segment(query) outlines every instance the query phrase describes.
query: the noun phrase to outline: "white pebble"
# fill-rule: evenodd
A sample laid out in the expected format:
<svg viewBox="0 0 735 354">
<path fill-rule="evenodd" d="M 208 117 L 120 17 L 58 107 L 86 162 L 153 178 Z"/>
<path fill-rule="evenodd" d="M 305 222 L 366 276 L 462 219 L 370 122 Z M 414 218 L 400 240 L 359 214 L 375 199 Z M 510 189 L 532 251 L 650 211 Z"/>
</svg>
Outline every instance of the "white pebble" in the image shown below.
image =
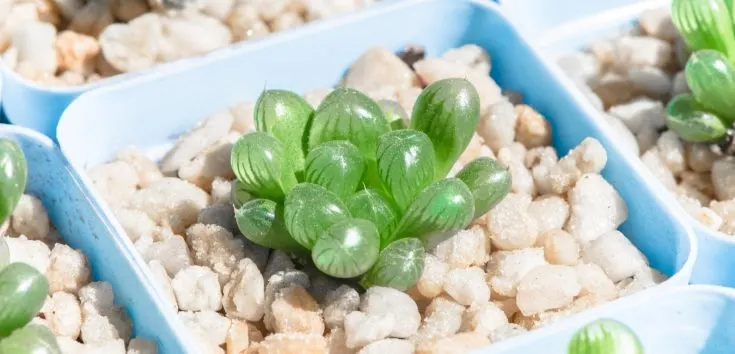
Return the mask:
<svg viewBox="0 0 735 354">
<path fill-rule="evenodd" d="M 171 280 L 165 268 L 161 262 L 157 260 L 151 260 L 148 264 L 154 279 L 156 280 L 164 294 L 170 302 L 174 309 L 174 310 L 178 311 L 178 305 L 173 287 L 172 288 Z"/>
<path fill-rule="evenodd" d="M 172 276 L 176 275 L 179 271 L 191 265 L 192 263 L 187 245 L 182 236 L 175 235 L 160 242 L 154 242 L 148 246 L 142 254 L 145 261 L 159 260 L 166 269 L 169 275 Z M 138 241 L 144 240 L 146 238 L 142 238 Z"/>
<path fill-rule="evenodd" d="M 128 349 L 126 354 L 158 354 L 157 343 L 143 338 L 132 338 L 128 345 Z"/>
<path fill-rule="evenodd" d="M 418 308 L 414 300 L 405 293 L 392 288 L 374 286 L 368 289 L 362 297 L 360 304 L 360 310 L 368 315 L 385 316 L 393 315 L 395 319 L 395 323 L 390 335 L 391 337 L 402 338 L 408 338 L 415 334 L 420 324 L 421 318 Z"/>
<path fill-rule="evenodd" d="M 372 342 L 380 340 L 388 337 L 395 327 L 395 318 L 393 314 L 373 315 L 367 315 L 358 311 L 350 312 L 345 318 L 344 323 L 346 338 L 346 347 L 356 349 L 362 347 Z"/>
<path fill-rule="evenodd" d="M 187 243 L 192 251 L 192 258 L 196 264 L 208 267 L 217 273 L 220 284 L 225 284 L 229 281 L 231 272 L 237 267 L 239 261 L 245 257 L 242 238 L 233 236 L 231 232 L 218 225 L 213 225 L 195 224 L 186 230 Z"/>
<path fill-rule="evenodd" d="M 714 162 L 712 166 L 712 181 L 714 188 L 716 197 L 720 200 L 726 200 L 735 199 L 735 158 L 728 157 Z"/>
<path fill-rule="evenodd" d="M 16 233 L 24 235 L 31 240 L 45 240 L 51 227 L 46 209 L 39 198 L 25 194 L 21 197 L 12 213 L 11 220 L 11 227 Z"/>
<path fill-rule="evenodd" d="M 528 213 L 528 209 L 531 203 L 531 196 L 523 194 L 510 193 L 497 205 L 486 216 L 487 227 L 493 246 L 503 250 L 509 250 L 520 249 L 532 246 L 535 242 L 538 236 L 538 227 L 536 219 Z"/>
<path fill-rule="evenodd" d="M 87 265 L 86 258 L 82 252 L 65 245 L 57 243 L 54 247 L 50 254 L 50 262 L 46 274 L 51 292 L 64 291 L 75 294 L 85 285 L 90 281 L 90 271 Z"/>
<path fill-rule="evenodd" d="M 567 266 L 553 265 L 546 265 L 535 268 L 525 275 L 519 284 L 516 299 L 519 310 L 525 315 L 528 316 L 549 310 L 562 308 L 571 304 L 574 298 L 581 291 L 581 287 L 577 279 L 577 275 L 575 269 Z"/>
<path fill-rule="evenodd" d="M 54 292 L 51 297 L 51 302 L 52 314 L 46 318 L 53 332 L 59 336 L 66 336 L 76 340 L 81 333 L 82 319 L 82 314 L 80 304 L 76 296 L 70 293 L 59 291 L 61 292 Z"/>
<path fill-rule="evenodd" d="M 465 308 L 461 305 L 445 297 L 441 296 L 434 299 L 427 308 L 424 315 L 424 320 L 417 334 L 418 340 L 431 340 L 449 336 L 458 332 L 462 324 L 462 318 Z"/>
<path fill-rule="evenodd" d="M 668 189 L 672 190 L 676 188 L 676 181 L 674 175 L 667 165 L 658 148 L 651 148 L 642 155 L 641 159 L 643 163 L 659 182 Z"/>
<path fill-rule="evenodd" d="M 643 255 L 623 234 L 616 230 L 613 230 L 605 233 L 582 249 L 582 257 L 585 262 L 594 263 L 601 267 L 613 282 L 617 282 L 625 278 L 632 276 L 638 271 L 646 266 L 647 262 Z"/>
<path fill-rule="evenodd" d="M 661 102 L 644 97 L 636 99 L 627 103 L 614 106 L 610 108 L 608 112 L 612 115 L 617 117 L 629 128 L 632 133 L 637 134 L 641 132 L 644 127 L 652 127 L 656 129 L 663 127 L 665 125 L 666 115 L 665 108 Z"/>
<path fill-rule="evenodd" d="M 358 310 L 360 302 L 360 295 L 356 290 L 349 286 L 345 285 L 341 285 L 341 286 L 327 293 L 325 301 L 323 314 L 325 324 L 330 328 L 334 328 L 343 327 L 344 323 L 344 319 L 347 314 Z"/>
<path fill-rule="evenodd" d="M 263 277 L 255 264 L 249 258 L 243 258 L 238 264 L 231 276 L 229 282 L 225 284 L 223 289 L 224 295 L 222 302 L 226 313 L 230 316 L 251 321 L 257 321 L 261 319 L 265 310 L 265 287 Z"/>
<path fill-rule="evenodd" d="M 434 248 L 433 253 L 452 268 L 464 268 L 475 265 L 479 266 L 484 265 L 487 261 L 490 248 L 487 237 L 480 227 L 474 227 L 469 229 L 460 231 L 440 243 Z"/>
<path fill-rule="evenodd" d="M 391 51 L 383 47 L 374 47 L 365 51 L 350 67 L 344 79 L 344 86 L 356 89 L 365 92 L 378 89 L 385 87 L 391 88 L 395 96 L 396 89 L 411 87 L 417 83 L 417 79 L 411 68 Z"/>
<path fill-rule="evenodd" d="M 411 341 L 407 340 L 389 338 L 370 343 L 357 352 L 357 354 L 384 354 L 388 353 L 395 354 L 414 354 L 414 345 Z"/>
<path fill-rule="evenodd" d="M 676 133 L 672 131 L 666 131 L 660 135 L 657 144 L 658 150 L 663 160 L 666 164 L 668 168 L 674 175 L 678 175 L 686 169 L 686 158 L 684 146 Z"/>
<path fill-rule="evenodd" d="M 583 244 L 594 240 L 601 235 L 618 227 L 627 219 L 628 213 L 626 204 L 614 187 L 607 182 L 604 178 L 596 174 L 587 174 L 582 176 L 577 184 L 568 194 L 568 198 L 571 208 L 571 215 L 564 229 L 574 236 Z"/>
<path fill-rule="evenodd" d="M 463 323 L 463 329 L 469 331 L 473 331 L 481 333 L 488 336 L 493 332 L 498 329 L 508 325 L 509 322 L 504 311 L 495 304 L 491 302 L 485 302 L 483 303 L 477 303 L 469 307 L 464 314 Z"/>
<path fill-rule="evenodd" d="M 581 286 L 580 296 L 589 295 L 594 295 L 606 300 L 613 300 L 617 295 L 617 290 L 614 283 L 610 279 L 604 271 L 604 270 L 594 263 L 576 264 L 575 269 L 577 272 L 577 278 Z"/>
<path fill-rule="evenodd" d="M 85 312 L 89 311 L 90 312 L 103 313 L 114 307 L 114 296 L 111 285 L 106 282 L 93 282 L 81 288 L 78 294 L 82 305 Z"/>
<path fill-rule="evenodd" d="M 514 142 L 515 136 L 515 129 L 518 118 L 514 106 L 507 99 L 502 99 L 487 108 L 481 116 L 477 128 L 477 132 L 484 140 L 495 152 L 499 151 L 502 147 L 509 146 Z"/>
<path fill-rule="evenodd" d="M 468 306 L 477 303 L 487 302 L 490 297 L 490 290 L 485 280 L 485 273 L 479 267 L 472 267 L 461 269 L 453 269 L 449 271 L 445 277 L 444 290 L 450 296 L 457 302 L 463 305 Z"/>
<path fill-rule="evenodd" d="M 585 138 L 580 144 L 570 151 L 567 155 L 560 159 L 556 165 L 549 170 L 549 177 L 552 190 L 557 194 L 561 195 L 565 193 L 577 183 L 581 179 L 584 174 L 598 173 L 605 167 L 607 160 L 607 155 L 605 150 L 599 141 L 593 138 Z"/>
<path fill-rule="evenodd" d="M 619 147 L 624 148 L 631 153 L 637 156 L 640 154 L 640 148 L 637 141 L 636 137 L 622 121 L 618 117 L 608 114 L 604 114 L 605 119 L 611 127 L 616 134 L 618 139 Z"/>
<path fill-rule="evenodd" d="M 216 273 L 207 267 L 195 266 L 190 266 L 179 271 L 173 279 L 172 284 L 177 300 L 180 309 L 186 311 L 202 311 L 206 310 L 217 311 L 222 308 L 222 295 Z"/>
<path fill-rule="evenodd" d="M 449 270 L 449 266 L 440 259 L 431 254 L 426 254 L 424 260 L 424 265 L 423 272 L 416 285 L 418 292 L 427 298 L 432 299 L 438 296 L 443 290 L 445 276 Z"/>
<path fill-rule="evenodd" d="M 527 248 L 513 251 L 499 251 L 492 254 L 488 263 L 486 271 L 490 275 L 489 282 L 494 292 L 504 296 L 511 297 L 516 295 L 516 288 L 521 279 L 529 272 L 536 267 L 547 264 L 544 256 L 544 252 L 543 248 Z"/>
<path fill-rule="evenodd" d="M 528 213 L 536 219 L 539 233 L 543 233 L 555 229 L 561 229 L 568 219 L 570 212 L 569 204 L 562 198 L 558 196 L 551 195 L 539 198 L 530 203 L 528 209 Z"/>
<path fill-rule="evenodd" d="M 540 237 L 543 241 L 544 252 L 546 260 L 551 264 L 562 265 L 575 265 L 579 258 L 580 246 L 574 237 L 565 231 L 560 229 L 556 229 L 547 232 Z"/>
<path fill-rule="evenodd" d="M 16 238 L 12 237 L 6 237 L 10 256 L 9 263 L 20 262 L 28 264 L 32 266 L 41 273 L 45 275 L 50 263 L 50 249 L 45 243 L 35 240 L 29 240 L 23 237 Z"/>
</svg>

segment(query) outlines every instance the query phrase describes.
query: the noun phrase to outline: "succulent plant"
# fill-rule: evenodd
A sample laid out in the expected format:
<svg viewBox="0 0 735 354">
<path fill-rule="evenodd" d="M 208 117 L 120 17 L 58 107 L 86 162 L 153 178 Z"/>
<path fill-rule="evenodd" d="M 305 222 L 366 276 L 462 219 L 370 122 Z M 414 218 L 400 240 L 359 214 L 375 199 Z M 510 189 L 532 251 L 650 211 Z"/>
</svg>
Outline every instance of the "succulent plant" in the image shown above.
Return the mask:
<svg viewBox="0 0 735 354">
<path fill-rule="evenodd" d="M 423 90 L 416 103 L 410 119 L 400 106 L 391 101 L 375 102 L 360 91 L 348 88 L 336 88 L 315 110 L 296 93 L 280 90 L 264 91 L 256 103 L 255 116 L 257 131 L 241 136 L 232 148 L 231 163 L 237 179 L 233 194 L 237 225 L 244 236 L 257 244 L 302 255 L 309 255 L 316 268 L 330 276 L 340 278 L 358 278 L 362 286 L 382 285 L 404 290 L 415 284 L 423 270 L 424 242 L 430 235 L 461 230 L 496 205 L 510 191 L 510 172 L 492 159 L 482 158 L 470 163 L 454 178 L 444 178 L 470 142 L 479 119 L 479 97 L 474 87 L 465 79 L 447 79 L 433 83 Z"/>
<path fill-rule="evenodd" d="M 574 334 L 568 345 L 568 354 L 643 354 L 643 348 L 639 339 L 633 331 L 628 327 L 620 322 L 608 319 L 602 319 L 593 322 L 583 327 Z"/>
<path fill-rule="evenodd" d="M 34 268 L 24 263 L 14 263 L 8 264 L 10 258 L 9 249 L 4 236 L 0 234 L 0 353 L 35 354 L 61 354 L 54 334 L 45 326 L 33 325 L 27 325 L 42 307 L 49 290 L 49 285 L 46 277 Z M 0 139 L 0 225 L 7 221 L 13 210 L 17 205 L 25 189 L 27 181 L 27 166 L 25 157 L 19 145 L 9 139 Z"/>
<path fill-rule="evenodd" d="M 672 5 L 672 19 L 692 53 L 685 67 L 685 75 L 692 93 L 678 95 L 671 100 L 667 107 L 667 126 L 684 140 L 692 142 L 714 143 L 720 145 L 723 152 L 727 154 L 735 154 L 733 143 L 733 124 L 735 124 L 735 102 L 731 99 L 735 93 L 735 32 L 732 2 L 723 0 L 673 0 Z"/>
</svg>

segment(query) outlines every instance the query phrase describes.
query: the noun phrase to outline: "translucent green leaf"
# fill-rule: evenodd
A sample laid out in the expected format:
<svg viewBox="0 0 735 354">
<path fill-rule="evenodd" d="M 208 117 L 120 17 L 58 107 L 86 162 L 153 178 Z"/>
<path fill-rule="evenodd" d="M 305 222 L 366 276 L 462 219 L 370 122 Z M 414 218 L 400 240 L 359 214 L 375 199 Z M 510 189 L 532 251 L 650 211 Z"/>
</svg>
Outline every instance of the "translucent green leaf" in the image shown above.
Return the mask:
<svg viewBox="0 0 735 354">
<path fill-rule="evenodd" d="M 379 138 L 377 154 L 378 162 L 378 170 L 382 183 L 393 198 L 401 211 L 405 211 L 420 191 L 434 180 L 435 167 L 435 155 L 431 140 L 422 132 L 410 129 L 406 129 L 386 133 Z"/>
<path fill-rule="evenodd" d="M 285 202 L 285 226 L 295 240 L 307 249 L 311 250 L 319 237 L 325 233 L 331 226 L 350 217 L 348 210 L 337 195 L 318 185 L 307 183 L 300 183 L 287 194 Z"/>
<path fill-rule="evenodd" d="M 365 170 L 365 162 L 359 150 L 348 141 L 330 141 L 322 144 L 311 150 L 307 156 L 305 181 L 319 185 L 333 192 L 344 200 L 355 192 L 360 184 Z"/>
<path fill-rule="evenodd" d="M 391 287 L 401 291 L 405 291 L 413 286 L 418 280 L 423 272 L 425 252 L 421 241 L 415 238 L 405 238 L 391 243 L 386 248 L 381 251 L 375 264 L 360 280 L 360 285 L 367 289 L 372 286 L 378 286 Z"/>
<path fill-rule="evenodd" d="M 391 100 L 381 100 L 377 102 L 381 109 L 392 130 L 396 130 L 405 129 L 408 127 L 409 117 L 407 113 L 399 103 L 395 101 Z"/>
<path fill-rule="evenodd" d="M 702 50 L 692 54 L 685 68 L 685 73 L 688 83 L 693 95 L 702 106 L 708 111 L 714 113 L 723 120 L 726 125 L 732 125 L 735 121 L 735 86 L 735 65 L 719 52 L 712 50 Z"/>
<path fill-rule="evenodd" d="M 352 278 L 363 274 L 375 264 L 380 250 L 380 239 L 377 228 L 369 221 L 361 219 L 347 219 L 332 226 L 317 240 L 312 250 L 312 259 L 317 268 L 328 275 L 339 278 Z"/>
<path fill-rule="evenodd" d="M 9 251 L 9 247 L 7 243 L 6 238 L 4 235 L 0 234 L 0 270 L 1 270 L 6 266 L 9 264 L 10 256 Z"/>
<path fill-rule="evenodd" d="M 416 198 L 402 218 L 396 232 L 391 239 L 394 240 L 406 237 L 423 237 L 435 232 L 446 232 L 464 229 L 472 220 L 474 215 L 474 201 L 471 193 L 467 186 L 460 180 L 456 178 L 447 178 L 433 183 L 424 189 Z"/>
<path fill-rule="evenodd" d="M 16 330 L 9 336 L 0 340 L 0 353 L 5 354 L 62 354 L 61 350 L 57 342 L 56 337 L 46 326 L 36 324 L 32 324 Z"/>
<path fill-rule="evenodd" d="M 238 228 L 244 237 L 253 242 L 264 247 L 294 252 L 301 252 L 305 251 L 303 247 L 292 238 L 284 225 L 284 211 L 282 206 L 273 201 L 265 199 L 254 199 L 245 203 L 235 211 L 235 217 Z"/>
<path fill-rule="evenodd" d="M 15 330 L 28 324 L 31 320 L 41 308 L 45 300 L 49 290 L 49 285 L 46 277 L 31 266 L 24 263 L 12 263 L 0 271 L 0 337 L 6 336 Z"/>
<path fill-rule="evenodd" d="M 433 144 L 437 161 L 435 175 L 439 178 L 446 176 L 460 155 L 468 145 L 476 129 L 480 112 L 479 96 L 473 85 L 467 79 L 451 78 L 438 81 L 425 88 L 418 98 L 414 107 L 411 120 L 411 128 L 426 133 Z"/>
<path fill-rule="evenodd" d="M 372 100 L 364 94 L 356 90 L 347 88 L 337 88 L 325 98 L 315 112 L 309 135 L 308 144 L 310 149 L 328 141 L 341 140 L 347 140 L 357 147 L 367 160 L 374 160 L 378 137 L 390 130 L 388 123 L 385 119 L 379 106 Z"/>
<path fill-rule="evenodd" d="M 385 199 L 377 192 L 371 189 L 363 189 L 346 200 L 345 203 L 351 215 L 355 218 L 368 220 L 372 222 L 377 228 L 381 237 L 381 248 L 387 245 L 387 241 L 394 231 L 398 222 L 398 216 Z"/>
<path fill-rule="evenodd" d="M 727 5 L 731 1 L 727 0 L 672 0 L 672 18 L 673 22 L 681 34 L 684 40 L 692 52 L 704 49 L 712 49 L 726 54 L 731 58 L 735 58 L 735 34 L 733 27 L 731 15 Z"/>
<path fill-rule="evenodd" d="M 692 142 L 713 142 L 725 136 L 727 132 L 727 128 L 721 120 L 716 115 L 706 112 L 702 106 L 698 103 L 692 95 L 688 94 L 680 94 L 670 101 L 667 107 L 667 125 L 669 129 L 675 132 L 684 140 Z"/>
<path fill-rule="evenodd" d="M 568 346 L 568 354 L 643 354 L 643 350 L 641 342 L 631 329 L 619 322 L 607 319 L 601 319 L 587 325 L 574 334 Z"/>
<path fill-rule="evenodd" d="M 11 140 L 5 139 L 0 139 L 0 225 L 2 225 L 10 216 L 25 190 L 27 179 L 27 164 L 23 152 L 18 144 Z"/>
<path fill-rule="evenodd" d="M 238 180 L 234 180 L 232 184 L 231 193 L 231 199 L 233 204 L 235 208 L 239 208 L 245 203 L 252 199 L 252 195 L 246 190 L 244 184 Z"/>
<path fill-rule="evenodd" d="M 508 170 L 503 166 L 493 159 L 488 157 L 482 157 L 472 161 L 463 168 L 455 177 L 464 182 L 471 192 L 474 200 L 475 209 L 474 216 L 476 218 L 485 214 L 501 201 L 510 192 L 511 186 L 511 176 Z"/>
<path fill-rule="evenodd" d="M 231 154 L 231 161 L 232 169 L 246 191 L 255 196 L 279 201 L 283 200 L 285 193 L 297 183 L 295 175 L 291 165 L 285 156 L 285 152 L 281 143 L 271 135 L 261 132 L 254 132 L 241 136 L 234 145 Z"/>
<path fill-rule="evenodd" d="M 256 103 L 254 115 L 257 131 L 266 132 L 271 134 L 283 144 L 285 154 L 290 160 L 297 175 L 301 174 L 304 168 L 306 129 L 314 111 L 307 101 L 300 96 L 292 92 L 283 90 L 266 90 L 260 96 Z"/>
</svg>

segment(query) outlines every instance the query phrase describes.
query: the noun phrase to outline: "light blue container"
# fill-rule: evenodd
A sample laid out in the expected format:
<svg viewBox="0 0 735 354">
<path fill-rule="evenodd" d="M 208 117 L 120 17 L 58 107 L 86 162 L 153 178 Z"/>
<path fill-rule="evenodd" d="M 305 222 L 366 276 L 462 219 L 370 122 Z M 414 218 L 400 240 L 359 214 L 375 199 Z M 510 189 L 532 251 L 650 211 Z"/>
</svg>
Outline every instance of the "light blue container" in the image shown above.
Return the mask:
<svg viewBox="0 0 735 354">
<path fill-rule="evenodd" d="M 152 68 L 136 72 L 123 74 L 104 79 L 94 83 L 70 87 L 58 88 L 47 87 L 25 79 L 12 70 L 0 60 L 0 69 L 3 84 L 6 89 L 3 93 L 2 99 L 4 104 L 3 109 L 5 115 L 10 123 L 34 129 L 55 140 L 56 129 L 60 116 L 69 104 L 81 94 L 98 88 L 104 87 L 136 77 L 144 76 L 169 70 L 170 68 L 187 67 L 189 63 L 201 60 L 204 57 L 193 57 L 158 65 Z M 248 42 L 241 42 L 219 50 L 220 51 L 229 51 L 241 46 L 246 46 L 252 44 Z M 297 28 L 270 35 L 263 40 L 267 41 L 286 32 L 301 30 Z M 380 0 L 387 3 L 402 0 Z M 313 23 L 308 23 L 303 26 L 311 26 Z"/>
<path fill-rule="evenodd" d="M 610 306 L 579 315 L 563 323 L 534 331 L 528 334 L 508 340 L 475 352 L 477 354 L 491 354 L 548 353 L 565 354 L 568 341 L 579 328 L 599 318 L 610 318 L 628 325 L 641 339 L 645 353 L 658 354 L 731 354 L 735 345 L 735 289 L 704 285 L 693 285 L 688 287 L 668 289 L 664 292 L 624 299 Z"/>
<path fill-rule="evenodd" d="M 548 30 L 570 22 L 594 15 L 615 6 L 631 5 L 645 2 L 641 0 L 524 0 L 501 0 L 503 11 L 527 40 L 533 44 L 539 39 L 548 35 Z"/>
<path fill-rule="evenodd" d="M 141 336 L 156 341 L 159 346 L 159 353 L 183 353 L 186 346 L 180 338 L 174 335 L 181 325 L 178 321 L 170 321 L 176 314 L 157 294 L 149 278 L 142 275 L 141 265 L 131 260 L 131 251 L 121 239 L 121 234 L 112 232 L 113 229 L 108 220 L 101 216 L 98 204 L 93 201 L 75 177 L 71 167 L 58 148 L 49 138 L 26 128 L 0 124 L 0 137 L 12 139 L 21 145 L 27 160 L 29 177 L 27 187 L 27 193 L 39 197 L 47 209 L 52 223 L 71 247 L 82 250 L 88 259 L 94 280 L 110 282 L 114 290 L 116 302 L 125 307 L 134 324 L 134 336 Z"/>
<path fill-rule="evenodd" d="M 196 57 L 175 62 L 160 65 L 156 67 L 138 72 L 122 74 L 108 78 L 89 84 L 63 88 L 47 87 L 26 79 L 17 74 L 0 60 L 0 73 L 2 77 L 2 111 L 6 119 L 12 124 L 30 128 L 50 137 L 55 140 L 56 129 L 59 118 L 68 105 L 82 93 L 129 79 L 135 77 L 143 76 L 155 72 L 165 72 L 170 66 L 186 65 L 186 61 L 197 60 Z"/>
<path fill-rule="evenodd" d="M 651 8 L 668 5 L 671 1 L 646 1 L 630 6 L 614 7 L 616 1 L 610 1 L 611 8 L 594 16 L 565 24 L 548 32 L 547 36 L 540 38 L 537 43 L 541 52 L 548 53 L 547 58 L 553 58 L 560 54 L 580 49 L 598 38 L 612 37 L 637 20 L 642 11 Z M 695 264 L 691 281 L 695 283 L 720 285 L 735 287 L 735 237 L 711 230 L 686 214 L 686 219 L 692 226 L 698 239 L 699 251 L 698 260 Z M 595 110 L 571 82 L 565 76 L 566 85 L 570 86 L 573 94 L 591 115 L 601 119 L 600 113 Z M 641 166 L 644 171 L 646 178 L 658 184 L 655 178 L 642 164 L 638 158 L 631 157 L 632 164 Z M 678 202 L 666 192 L 669 204 L 676 208 L 681 208 Z M 585 1 L 577 0 L 581 3 Z"/>
<path fill-rule="evenodd" d="M 155 159 L 180 134 L 188 130 L 207 115 L 246 99 L 254 100 L 265 87 L 287 89 L 303 93 L 311 88 L 330 87 L 337 83 L 349 66 L 369 47 L 380 44 L 396 51 L 408 44 L 424 44 L 430 57 L 464 44 L 475 43 L 489 50 L 493 59 L 493 76 L 502 87 L 521 92 L 528 103 L 548 117 L 554 130 L 554 144 L 561 155 L 590 135 L 597 137 L 608 149 L 608 165 L 602 173 L 621 193 L 629 208 L 629 219 L 620 229 L 648 256 L 652 266 L 672 277 L 656 289 L 688 283 L 696 247 L 690 227 L 683 224 L 680 210 L 671 208 L 660 187 L 644 178 L 642 167 L 633 163 L 616 149 L 610 134 L 602 129 L 600 122 L 589 118 L 590 112 L 581 108 L 560 80 L 561 73 L 550 69 L 507 22 L 496 5 L 484 0 L 405 0 L 370 9 L 349 17 L 321 23 L 232 51 L 222 52 L 167 73 L 150 75 L 84 94 L 67 109 L 61 119 L 57 134 L 62 149 L 80 175 L 83 184 L 103 212 L 118 235 L 124 234 L 122 228 L 94 189 L 85 172 L 88 168 L 111 160 L 119 149 L 132 145 L 147 149 Z M 144 268 L 142 260 L 136 255 L 134 259 Z M 406 18 L 411 18 L 411 26 L 406 25 Z"/>
</svg>

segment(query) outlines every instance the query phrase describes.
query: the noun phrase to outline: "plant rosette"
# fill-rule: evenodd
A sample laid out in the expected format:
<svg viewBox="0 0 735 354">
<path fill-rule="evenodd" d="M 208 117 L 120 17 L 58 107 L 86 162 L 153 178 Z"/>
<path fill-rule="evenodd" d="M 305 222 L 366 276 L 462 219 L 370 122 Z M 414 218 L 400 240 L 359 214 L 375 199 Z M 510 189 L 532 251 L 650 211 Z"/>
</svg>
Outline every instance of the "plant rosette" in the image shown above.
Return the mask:
<svg viewBox="0 0 735 354">
<path fill-rule="evenodd" d="M 511 177 L 506 168 L 490 158 L 479 158 L 469 163 L 453 178 L 445 178 L 454 163 L 469 144 L 479 119 L 479 96 L 472 84 L 463 79 L 444 79 L 425 88 L 417 99 L 409 124 L 404 123 L 405 112 L 397 112 L 395 106 L 380 105 L 359 91 L 347 88 L 334 89 L 315 110 L 296 93 L 280 90 L 269 90 L 262 93 L 255 106 L 255 120 L 257 131 L 241 136 L 233 146 L 231 164 L 237 180 L 233 201 L 238 228 L 245 237 L 259 245 L 310 257 L 316 267 L 325 274 L 338 278 L 358 278 L 362 287 L 385 286 L 405 290 L 415 284 L 423 270 L 426 243 L 433 235 L 455 232 L 465 228 L 500 202 L 511 189 Z"/>
<path fill-rule="evenodd" d="M 639 339 L 633 331 L 625 325 L 617 321 L 608 319 L 600 319 L 585 326 L 576 332 L 571 339 L 568 345 L 568 354 L 644 354 L 643 348 Z"/>
<path fill-rule="evenodd" d="M 672 4 L 672 20 L 688 47 L 693 54 L 689 58 L 685 67 L 685 77 L 692 92 L 675 96 L 667 106 L 667 127 L 675 132 L 685 141 L 711 143 L 719 145 L 723 153 L 731 155 L 735 154 L 735 146 L 733 142 L 733 124 L 735 124 L 735 101 L 731 100 L 735 93 L 735 27 L 733 21 L 733 7 L 730 1 L 720 0 L 674 0 Z"/>
<path fill-rule="evenodd" d="M 49 283 L 45 276 L 31 266 L 24 263 L 9 263 L 9 248 L 4 236 L 0 233 L 0 353 L 27 354 L 61 354 L 54 334 L 46 326 L 29 324 L 42 307 L 49 291 Z M 0 225 L 5 223 L 19 202 L 27 184 L 27 165 L 24 154 L 18 144 L 8 139 L 0 139 Z"/>
</svg>

